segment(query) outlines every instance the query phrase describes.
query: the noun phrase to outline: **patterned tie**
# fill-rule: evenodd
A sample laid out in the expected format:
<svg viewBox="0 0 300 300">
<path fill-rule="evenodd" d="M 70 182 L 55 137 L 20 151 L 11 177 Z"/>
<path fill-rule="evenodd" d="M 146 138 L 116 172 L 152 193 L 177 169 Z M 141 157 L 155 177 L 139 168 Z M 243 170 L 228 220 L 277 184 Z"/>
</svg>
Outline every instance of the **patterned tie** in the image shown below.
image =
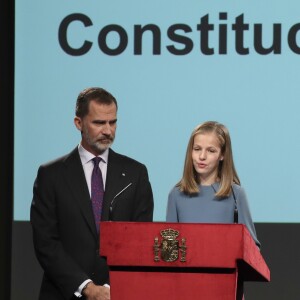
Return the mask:
<svg viewBox="0 0 300 300">
<path fill-rule="evenodd" d="M 91 184 L 91 198 L 95 222 L 96 224 L 97 232 L 99 232 L 99 223 L 101 219 L 101 217 L 103 198 L 104 192 L 102 175 L 101 171 L 99 167 L 99 163 L 102 159 L 100 157 L 96 157 L 92 159 L 94 163 L 94 168 L 92 173 Z"/>
</svg>

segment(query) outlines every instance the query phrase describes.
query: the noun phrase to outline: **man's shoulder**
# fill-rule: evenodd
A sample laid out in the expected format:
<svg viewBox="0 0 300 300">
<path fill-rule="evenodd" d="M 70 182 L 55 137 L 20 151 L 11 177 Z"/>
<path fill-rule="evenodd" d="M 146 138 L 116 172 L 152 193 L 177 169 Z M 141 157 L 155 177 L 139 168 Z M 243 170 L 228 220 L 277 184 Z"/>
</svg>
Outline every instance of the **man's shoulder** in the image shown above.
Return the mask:
<svg viewBox="0 0 300 300">
<path fill-rule="evenodd" d="M 64 163 L 70 160 L 72 160 L 78 158 L 79 158 L 78 149 L 77 147 L 74 149 L 69 153 L 58 157 L 54 159 L 50 160 L 46 162 L 41 165 L 42 168 L 51 168 L 56 167 L 63 164 Z"/>
<path fill-rule="evenodd" d="M 144 166 L 144 164 L 138 161 L 137 160 L 130 157 L 116 152 L 111 149 L 110 148 L 109 156 L 108 160 L 114 160 L 115 162 L 119 161 L 120 163 L 133 165 L 140 166 Z"/>
</svg>

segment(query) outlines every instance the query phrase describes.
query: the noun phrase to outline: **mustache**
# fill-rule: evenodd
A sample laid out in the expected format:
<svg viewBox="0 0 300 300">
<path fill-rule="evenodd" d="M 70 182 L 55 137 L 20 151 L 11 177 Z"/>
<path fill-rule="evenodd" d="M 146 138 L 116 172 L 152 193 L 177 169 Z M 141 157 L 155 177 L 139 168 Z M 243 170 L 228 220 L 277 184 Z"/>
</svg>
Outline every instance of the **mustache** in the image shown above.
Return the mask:
<svg viewBox="0 0 300 300">
<path fill-rule="evenodd" d="M 114 136 L 110 135 L 104 136 L 102 134 L 102 136 L 97 139 L 97 140 L 101 142 L 102 141 L 108 141 L 106 140 L 113 141 L 114 140 Z"/>
</svg>

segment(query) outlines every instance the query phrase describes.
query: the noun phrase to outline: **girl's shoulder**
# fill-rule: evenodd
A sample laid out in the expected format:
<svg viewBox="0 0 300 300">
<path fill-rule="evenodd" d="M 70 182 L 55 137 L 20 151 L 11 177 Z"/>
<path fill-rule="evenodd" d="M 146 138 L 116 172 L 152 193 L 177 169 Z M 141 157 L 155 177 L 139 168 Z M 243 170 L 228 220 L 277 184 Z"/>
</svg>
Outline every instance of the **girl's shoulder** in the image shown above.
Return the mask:
<svg viewBox="0 0 300 300">
<path fill-rule="evenodd" d="M 180 195 L 181 193 L 181 192 L 178 186 L 176 185 L 170 190 L 169 195 L 175 195 L 173 196 L 177 195 Z"/>
<path fill-rule="evenodd" d="M 242 186 L 235 183 L 233 183 L 232 186 L 233 192 L 234 192 L 236 196 L 244 196 L 245 194 L 245 190 Z"/>
</svg>

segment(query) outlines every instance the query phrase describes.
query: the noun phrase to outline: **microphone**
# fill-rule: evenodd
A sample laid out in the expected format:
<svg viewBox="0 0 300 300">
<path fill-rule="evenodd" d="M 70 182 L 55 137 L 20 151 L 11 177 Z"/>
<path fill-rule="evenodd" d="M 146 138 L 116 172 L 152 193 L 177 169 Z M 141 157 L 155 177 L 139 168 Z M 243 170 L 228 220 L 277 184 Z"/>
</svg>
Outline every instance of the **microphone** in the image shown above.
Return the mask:
<svg viewBox="0 0 300 300">
<path fill-rule="evenodd" d="M 234 200 L 235 205 L 234 212 L 234 224 L 238 224 L 238 213 L 237 202 L 235 194 L 233 189 L 231 186 L 232 193 Z"/>
<path fill-rule="evenodd" d="M 233 187 L 231 185 L 231 189 L 234 200 L 234 224 L 238 224 L 238 212 L 237 201 L 234 191 Z M 214 186 L 214 184 L 211 185 L 211 186 L 216 193 L 216 190 Z"/>
<path fill-rule="evenodd" d="M 113 205 L 117 197 L 122 193 L 129 187 L 132 185 L 132 182 L 130 183 L 119 192 L 114 196 L 110 204 L 109 211 L 109 220 L 111 220 L 112 213 L 113 209 Z"/>
</svg>

